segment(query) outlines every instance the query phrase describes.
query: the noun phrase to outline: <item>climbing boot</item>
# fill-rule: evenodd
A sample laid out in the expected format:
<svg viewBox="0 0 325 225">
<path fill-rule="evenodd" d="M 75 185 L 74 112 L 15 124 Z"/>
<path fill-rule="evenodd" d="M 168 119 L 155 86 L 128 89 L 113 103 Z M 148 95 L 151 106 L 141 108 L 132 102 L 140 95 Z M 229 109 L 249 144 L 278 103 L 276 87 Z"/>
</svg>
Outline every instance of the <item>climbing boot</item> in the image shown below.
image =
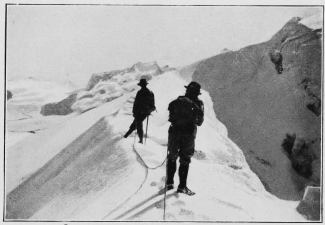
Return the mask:
<svg viewBox="0 0 325 225">
<path fill-rule="evenodd" d="M 184 188 L 179 188 L 178 186 L 177 193 L 182 193 L 190 196 L 195 195 L 195 192 L 191 191 L 190 189 L 186 187 Z"/>
<path fill-rule="evenodd" d="M 143 144 L 143 134 L 139 133 L 138 136 L 139 134 L 139 143 Z"/>
</svg>

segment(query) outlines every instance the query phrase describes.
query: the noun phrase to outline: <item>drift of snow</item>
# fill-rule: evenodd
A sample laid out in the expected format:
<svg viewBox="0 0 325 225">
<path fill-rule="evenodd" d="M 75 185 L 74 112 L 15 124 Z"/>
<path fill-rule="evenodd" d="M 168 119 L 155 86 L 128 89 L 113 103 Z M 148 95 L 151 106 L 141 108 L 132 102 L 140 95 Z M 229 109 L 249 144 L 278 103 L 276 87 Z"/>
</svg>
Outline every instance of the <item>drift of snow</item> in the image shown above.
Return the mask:
<svg viewBox="0 0 325 225">
<path fill-rule="evenodd" d="M 108 221 L 115 220 L 158 221 L 163 220 L 164 210 L 164 197 L 163 192 L 166 168 L 164 164 L 156 169 L 148 169 L 136 152 L 137 148 L 144 161 L 152 166 L 159 165 L 164 161 L 167 151 L 168 127 L 168 104 L 180 95 L 184 95 L 186 83 L 179 75 L 176 70 L 157 76 L 150 81 L 148 86 L 155 94 L 157 111 L 153 112 L 149 119 L 147 146 L 135 145 L 135 132 L 126 139 L 122 137 L 133 121 L 132 112 L 133 101 L 138 88 L 133 81 L 128 93 L 109 102 L 102 102 L 97 108 L 70 117 L 66 120 L 24 138 L 6 149 L 6 219 L 53 220 L 75 220 Z M 199 221 L 252 221 L 293 222 L 306 221 L 295 209 L 299 202 L 281 200 L 267 192 L 258 178 L 250 169 L 241 150 L 227 136 L 227 129 L 216 117 L 209 94 L 203 90 L 200 98 L 205 104 L 205 121 L 198 131 L 196 142 L 196 152 L 192 159 L 189 172 L 188 187 L 197 193 L 191 197 L 170 191 L 166 195 L 166 220 Z M 175 178 L 175 186 L 179 185 L 177 172 Z M 79 108 L 87 108 L 80 101 Z"/>
</svg>

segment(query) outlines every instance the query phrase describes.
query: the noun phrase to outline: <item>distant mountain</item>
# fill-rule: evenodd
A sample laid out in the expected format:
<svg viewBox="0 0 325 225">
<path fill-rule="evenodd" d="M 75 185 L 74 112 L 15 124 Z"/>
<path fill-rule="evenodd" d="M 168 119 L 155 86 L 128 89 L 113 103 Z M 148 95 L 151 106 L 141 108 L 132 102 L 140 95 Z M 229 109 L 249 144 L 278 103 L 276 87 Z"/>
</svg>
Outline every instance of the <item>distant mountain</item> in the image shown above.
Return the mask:
<svg viewBox="0 0 325 225">
<path fill-rule="evenodd" d="M 71 84 L 67 83 L 60 82 L 47 80 L 41 80 L 33 77 L 29 77 L 24 79 L 12 80 L 7 81 L 7 90 L 10 90 L 12 97 L 7 103 L 7 120 L 16 120 L 34 117 L 39 117 L 43 116 L 40 113 L 42 105 L 52 102 L 56 102 L 61 100 L 67 97 L 74 90 L 75 86 Z M 7 95 L 8 98 L 11 95 Z"/>
<path fill-rule="evenodd" d="M 128 68 L 121 70 L 116 70 L 108 72 L 93 74 L 87 85 L 86 90 L 88 91 L 92 89 L 98 82 L 108 80 L 118 75 L 121 76 L 125 74 L 131 73 L 132 74 L 137 74 L 139 79 L 139 76 L 143 75 L 147 75 L 150 80 L 152 75 L 153 76 L 158 75 L 162 73 L 162 71 L 158 64 L 156 62 L 144 63 L 139 62 L 135 64 L 130 68 Z"/>
<path fill-rule="evenodd" d="M 321 132 L 321 101 L 322 29 L 312 29 L 300 23 L 300 18 L 293 18 L 267 42 L 246 47 L 236 51 L 226 52 L 204 60 L 179 71 L 184 78 L 198 81 L 204 89 L 208 91 L 212 97 L 217 118 L 227 126 L 230 137 L 243 151 L 252 170 L 257 173 L 267 189 L 280 198 L 294 200 L 301 199 L 305 185 L 320 185 L 320 164 L 321 148 L 320 144 Z"/>
<path fill-rule="evenodd" d="M 67 98 L 60 101 L 46 104 L 42 106 L 41 114 L 45 116 L 52 115 L 66 115 L 75 112 L 81 113 L 99 106 L 121 96 L 129 91 L 138 87 L 137 84 L 140 78 L 145 78 L 149 81 L 154 77 L 164 72 L 155 61 L 146 63 L 138 62 L 129 68 L 93 74 L 90 79 L 85 89 L 78 90 L 70 94 Z M 166 67 L 164 71 L 168 71 Z"/>
</svg>

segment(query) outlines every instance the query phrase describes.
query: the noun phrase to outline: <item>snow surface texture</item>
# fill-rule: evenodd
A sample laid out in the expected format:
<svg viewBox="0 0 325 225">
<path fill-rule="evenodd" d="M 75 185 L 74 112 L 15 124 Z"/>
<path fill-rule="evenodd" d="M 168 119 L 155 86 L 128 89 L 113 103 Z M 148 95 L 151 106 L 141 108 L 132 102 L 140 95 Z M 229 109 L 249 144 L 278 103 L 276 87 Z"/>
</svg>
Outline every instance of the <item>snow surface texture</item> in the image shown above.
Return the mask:
<svg viewBox="0 0 325 225">
<path fill-rule="evenodd" d="M 176 70 L 157 76 L 150 81 L 148 86 L 155 94 L 157 111 L 150 116 L 146 145 L 135 144 L 138 140 L 134 133 L 127 139 L 122 138 L 132 122 L 132 107 L 137 89 L 109 102 L 105 102 L 94 109 L 68 117 L 62 116 L 67 120 L 25 137 L 6 149 L 6 219 L 45 220 L 109 220 L 161 221 L 164 217 L 164 197 L 163 192 L 166 168 L 164 162 L 167 151 L 168 127 L 168 104 L 180 95 L 184 95 L 187 82 L 180 78 Z M 216 119 L 211 98 L 206 91 L 202 91 L 201 98 L 205 105 L 205 120 L 202 126 L 198 128 L 198 134 L 196 140 L 196 152 L 190 165 L 188 186 L 198 194 L 191 197 L 170 191 L 166 195 L 166 208 L 165 219 L 171 221 L 266 221 L 281 222 L 306 221 L 295 209 L 299 202 L 281 200 L 267 192 L 258 178 L 250 169 L 241 150 L 227 136 L 227 128 Z M 148 169 L 145 163 L 153 167 L 162 165 L 156 169 Z M 178 186 L 178 177 L 176 172 L 174 185 Z M 135 149 L 143 156 L 144 163 Z M 85 107 L 80 104 L 79 108 Z"/>
</svg>

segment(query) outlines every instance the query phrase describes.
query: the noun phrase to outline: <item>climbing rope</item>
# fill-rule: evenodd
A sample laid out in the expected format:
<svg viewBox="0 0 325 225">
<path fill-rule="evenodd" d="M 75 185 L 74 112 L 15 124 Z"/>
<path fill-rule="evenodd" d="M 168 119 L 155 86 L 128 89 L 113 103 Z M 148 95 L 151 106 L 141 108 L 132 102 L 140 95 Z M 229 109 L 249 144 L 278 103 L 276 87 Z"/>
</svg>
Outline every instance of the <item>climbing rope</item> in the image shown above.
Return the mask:
<svg viewBox="0 0 325 225">
<path fill-rule="evenodd" d="M 166 195 L 167 189 L 166 185 L 167 181 L 167 168 L 168 170 L 167 163 L 169 162 L 165 160 L 167 159 L 167 154 L 166 157 L 163 162 L 159 166 L 152 168 L 147 166 L 142 158 L 138 152 L 136 151 L 135 146 L 137 133 L 136 128 L 135 133 L 133 147 L 133 149 L 134 151 L 141 160 L 143 164 L 147 169 L 147 171 L 150 169 L 154 170 L 162 166 L 165 162 L 166 161 L 166 172 L 165 181 L 165 185 L 164 190 L 165 188 L 164 195 L 164 212 L 163 219 L 165 222 L 166 208 Z M 148 127 L 148 123 L 147 124 L 147 129 Z M 146 121 L 148 122 L 148 120 Z"/>
<path fill-rule="evenodd" d="M 135 146 L 137 134 L 137 129 L 136 127 L 135 132 L 133 145 L 132 147 L 137 156 L 141 159 L 142 163 L 146 168 L 146 174 L 145 178 L 137 191 L 132 195 L 125 201 L 115 209 L 103 218 L 104 219 L 120 208 L 128 202 L 135 194 L 139 192 L 146 181 L 148 176 L 148 173 L 149 169 L 155 170 L 156 169 L 163 166 L 167 158 L 167 155 L 164 161 L 159 165 L 156 167 L 150 168 L 152 167 L 148 167 L 142 158 L 140 154 L 136 151 Z M 166 173 L 165 180 L 165 185 L 164 202 L 164 211 L 163 220 L 165 220 L 166 202 L 166 189 L 167 173 Z M 147 121 L 147 125 L 146 129 L 148 129 L 148 118 Z M 167 164 L 166 166 L 166 172 L 167 172 Z M 147 130 L 146 132 L 146 138 L 147 136 Z M 121 217 L 116 217 L 119 218 Z"/>
<path fill-rule="evenodd" d="M 166 157 L 162 163 L 156 167 L 151 167 L 147 166 L 145 162 L 142 158 L 140 154 L 136 151 L 135 146 L 137 133 L 137 129 L 135 129 L 135 134 L 134 138 L 133 149 L 134 151 L 141 160 L 143 165 L 147 168 L 153 170 L 158 169 L 156 168 L 162 167 L 165 162 L 167 158 L 167 155 Z"/>
</svg>

